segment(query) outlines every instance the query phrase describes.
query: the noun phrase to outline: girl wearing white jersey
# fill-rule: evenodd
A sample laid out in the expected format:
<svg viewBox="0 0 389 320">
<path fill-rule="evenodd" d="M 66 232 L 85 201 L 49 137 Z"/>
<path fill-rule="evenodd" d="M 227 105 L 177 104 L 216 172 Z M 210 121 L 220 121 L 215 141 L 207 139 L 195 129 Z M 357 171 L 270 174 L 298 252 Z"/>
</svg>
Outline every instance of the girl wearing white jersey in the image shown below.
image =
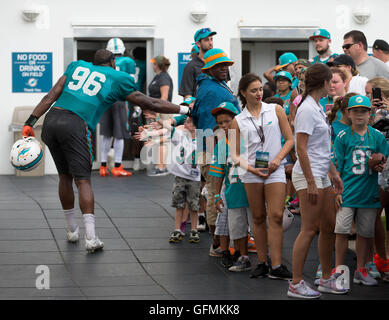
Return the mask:
<svg viewBox="0 0 389 320">
<path fill-rule="evenodd" d="M 282 263 L 282 249 L 283 231 L 282 224 L 284 207 L 286 178 L 284 169 L 283 160 L 293 147 L 293 136 L 286 115 L 281 105 L 262 103 L 263 90 L 262 82 L 259 76 L 249 73 L 242 77 L 239 83 L 239 91 L 238 95 L 243 105 L 243 111 L 233 120 L 231 133 L 235 133 L 236 137 L 230 138 L 232 157 L 236 165 L 245 170 L 240 170 L 245 172 L 239 175 L 244 184 L 253 218 L 253 234 L 257 250 L 258 260 L 258 266 L 251 272 L 250 277 L 262 277 L 269 274 L 269 278 L 290 279 L 292 275 Z M 267 263 L 268 248 L 267 244 L 269 238 L 269 242 L 272 266 L 269 271 Z M 266 212 L 269 220 L 268 234 L 266 228 Z M 281 132 L 285 140 L 285 144 L 281 148 Z M 240 143 L 241 136 L 244 142 L 242 149 Z M 241 153 L 243 149 L 247 150 Z"/>
<path fill-rule="evenodd" d="M 293 169 L 292 180 L 300 201 L 301 230 L 295 241 L 292 257 L 293 280 L 289 285 L 288 296 L 292 297 L 312 299 L 321 297 L 319 292 L 308 287 L 303 279 L 304 266 L 310 245 L 318 230 L 320 229 L 318 248 L 323 275 L 320 281 L 319 291 L 338 294 L 348 292 L 341 288 L 337 287 L 336 280 L 331 274 L 332 253 L 334 246 L 335 201 L 331 181 L 339 195 L 343 192 L 343 184 L 335 168 L 330 159 L 331 149 L 330 129 L 324 112 L 319 103 L 320 98 L 327 95 L 330 89 L 330 83 L 332 76 L 330 68 L 323 64 L 316 64 L 306 70 L 305 77 L 305 90 L 296 114 L 294 125 L 296 137 L 296 148 L 298 158 Z"/>
</svg>

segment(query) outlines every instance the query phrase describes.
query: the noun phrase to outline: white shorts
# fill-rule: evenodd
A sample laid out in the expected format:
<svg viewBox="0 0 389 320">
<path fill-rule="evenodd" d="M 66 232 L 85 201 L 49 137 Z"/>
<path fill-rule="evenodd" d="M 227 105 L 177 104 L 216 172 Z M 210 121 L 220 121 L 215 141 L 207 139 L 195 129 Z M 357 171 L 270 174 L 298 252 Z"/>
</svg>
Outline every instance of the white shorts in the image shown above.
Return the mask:
<svg viewBox="0 0 389 320">
<path fill-rule="evenodd" d="M 337 213 L 336 217 L 335 234 L 350 234 L 352 226 L 352 223 L 355 216 L 356 229 L 356 233 L 361 236 L 365 238 L 374 238 L 376 216 L 377 214 L 377 209 L 373 208 L 354 208 L 342 207 Z"/>
<path fill-rule="evenodd" d="M 244 238 L 248 236 L 249 226 L 252 226 L 252 215 L 250 210 L 247 206 L 242 208 L 228 209 L 228 220 L 230 239 L 235 240 Z"/>
<path fill-rule="evenodd" d="M 244 183 L 262 183 L 266 185 L 266 184 L 275 183 L 285 183 L 286 185 L 286 177 L 285 172 L 284 165 L 282 165 L 266 179 L 264 179 L 252 173 L 248 172 L 248 171 L 241 175 L 240 176 L 241 181 Z"/>
<path fill-rule="evenodd" d="M 305 177 L 303 174 L 295 173 L 293 170 L 292 175 L 292 179 L 293 185 L 296 191 L 301 191 L 299 190 L 307 189 L 307 182 Z M 327 176 L 323 178 L 321 177 L 314 177 L 315 182 L 318 189 L 324 189 L 332 185 L 331 184 L 331 183 L 328 177 L 329 176 Z"/>
</svg>

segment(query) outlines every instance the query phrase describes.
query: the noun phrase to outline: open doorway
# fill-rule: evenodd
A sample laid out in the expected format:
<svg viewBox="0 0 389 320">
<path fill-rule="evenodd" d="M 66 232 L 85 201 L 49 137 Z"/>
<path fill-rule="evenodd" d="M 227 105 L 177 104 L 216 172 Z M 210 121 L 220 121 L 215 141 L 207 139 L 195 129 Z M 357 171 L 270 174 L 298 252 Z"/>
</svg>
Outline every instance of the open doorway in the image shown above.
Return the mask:
<svg viewBox="0 0 389 320">
<path fill-rule="evenodd" d="M 249 72 L 253 72 L 263 77 L 264 72 L 269 69 L 269 68 L 278 64 L 278 59 L 284 52 L 292 52 L 299 58 L 309 59 L 309 45 L 308 41 L 242 41 L 242 75 Z"/>
<path fill-rule="evenodd" d="M 95 52 L 100 49 L 105 49 L 108 41 L 110 38 L 104 39 L 83 39 L 77 40 L 77 46 L 76 50 L 77 54 L 76 59 L 85 61 L 92 62 Z M 122 162 L 123 167 L 127 168 L 131 167 L 131 164 L 138 152 L 134 146 L 135 141 L 131 138 L 125 140 L 124 147 Z M 100 165 L 100 128 L 98 124 L 95 132 L 93 133 L 93 137 L 92 141 L 94 161 L 93 165 L 93 169 L 98 169 Z M 134 58 L 131 54 L 133 49 L 137 47 L 147 48 L 146 40 L 138 40 L 134 41 L 121 38 L 123 41 L 126 49 L 123 56 L 128 56 L 134 59 Z M 142 87 L 143 94 L 147 84 L 144 83 Z M 132 108 L 129 108 L 131 113 Z M 146 69 L 148 65 L 146 62 Z"/>
</svg>

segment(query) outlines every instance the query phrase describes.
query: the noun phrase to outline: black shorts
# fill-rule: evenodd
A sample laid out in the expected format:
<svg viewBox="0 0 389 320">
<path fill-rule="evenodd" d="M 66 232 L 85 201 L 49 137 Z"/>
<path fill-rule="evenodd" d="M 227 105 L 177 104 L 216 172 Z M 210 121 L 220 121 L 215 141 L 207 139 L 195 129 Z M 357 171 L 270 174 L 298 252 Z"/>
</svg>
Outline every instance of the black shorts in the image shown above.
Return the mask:
<svg viewBox="0 0 389 320">
<path fill-rule="evenodd" d="M 92 138 L 92 133 L 84 120 L 74 113 L 68 110 L 60 109 L 54 107 L 46 114 L 42 129 L 42 141 L 47 145 L 54 160 L 58 173 L 71 175 L 76 179 L 90 179 L 93 161 Z"/>
<path fill-rule="evenodd" d="M 101 118 L 100 123 L 100 134 L 106 137 L 113 137 L 117 139 L 128 139 L 130 136 L 129 115 L 129 111 L 126 103 L 122 101 L 117 101 L 108 109 L 105 112 Z"/>
</svg>

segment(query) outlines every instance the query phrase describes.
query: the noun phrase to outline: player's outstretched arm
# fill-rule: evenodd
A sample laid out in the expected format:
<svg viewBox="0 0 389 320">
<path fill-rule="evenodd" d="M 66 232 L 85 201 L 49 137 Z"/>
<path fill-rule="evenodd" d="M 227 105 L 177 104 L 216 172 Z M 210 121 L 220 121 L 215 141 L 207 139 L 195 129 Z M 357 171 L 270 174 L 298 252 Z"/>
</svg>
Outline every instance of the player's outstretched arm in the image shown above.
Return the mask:
<svg viewBox="0 0 389 320">
<path fill-rule="evenodd" d="M 181 106 L 173 104 L 168 101 L 149 97 L 140 92 L 136 91 L 126 97 L 126 100 L 134 104 L 139 106 L 143 109 L 148 109 L 155 112 L 159 113 L 174 114 L 183 114 L 190 115 L 190 111 L 189 107 L 185 106 Z"/>
<path fill-rule="evenodd" d="M 37 121 L 51 106 L 54 102 L 58 99 L 62 92 L 66 81 L 66 77 L 67 76 L 63 75 L 46 95 L 42 99 L 35 108 L 30 116 L 25 123 L 24 127 L 21 134 L 25 137 L 30 136 L 34 136 L 33 127 Z"/>
</svg>

